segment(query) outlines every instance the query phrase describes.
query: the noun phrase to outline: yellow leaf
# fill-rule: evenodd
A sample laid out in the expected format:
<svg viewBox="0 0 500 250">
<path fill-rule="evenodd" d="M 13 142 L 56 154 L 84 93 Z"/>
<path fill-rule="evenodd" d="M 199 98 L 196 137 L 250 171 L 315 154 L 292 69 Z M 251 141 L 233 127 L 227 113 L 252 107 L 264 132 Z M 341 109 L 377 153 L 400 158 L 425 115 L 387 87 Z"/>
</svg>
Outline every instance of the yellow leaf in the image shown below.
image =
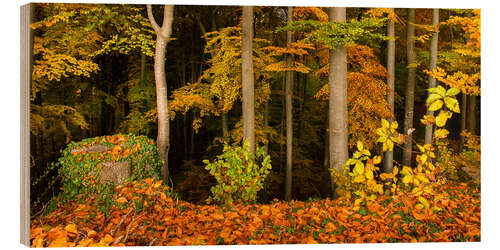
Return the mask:
<svg viewBox="0 0 500 250">
<path fill-rule="evenodd" d="M 442 100 L 439 100 L 432 102 L 429 107 L 428 109 L 431 111 L 435 111 L 441 108 L 443 104 L 443 101 Z"/>
<path fill-rule="evenodd" d="M 357 142 L 357 147 L 358 151 L 361 151 L 359 152 L 363 151 L 363 143 L 360 141 Z"/>
<path fill-rule="evenodd" d="M 78 234 L 78 232 L 77 228 L 75 224 L 69 224 L 64 228 L 67 232 L 71 233 L 76 234 Z"/>
<path fill-rule="evenodd" d="M 436 129 L 434 133 L 434 137 L 438 139 L 445 138 L 448 136 L 449 132 L 448 130 L 444 129 Z"/>
<path fill-rule="evenodd" d="M 420 120 L 422 124 L 427 125 L 433 124 L 435 121 L 435 117 L 432 115 L 424 115 L 424 118 Z"/>
<path fill-rule="evenodd" d="M 419 195 L 418 199 L 422 205 L 424 205 L 425 208 L 429 208 L 430 206 L 428 202 L 424 197 L 420 196 Z"/>
<path fill-rule="evenodd" d="M 452 116 L 452 113 L 448 111 L 442 110 L 441 110 L 439 114 L 436 118 L 436 125 L 439 127 L 443 127 L 446 123 L 448 119 Z"/>
<path fill-rule="evenodd" d="M 373 172 L 370 170 L 365 170 L 365 176 L 368 180 L 372 180 L 374 177 Z"/>
</svg>

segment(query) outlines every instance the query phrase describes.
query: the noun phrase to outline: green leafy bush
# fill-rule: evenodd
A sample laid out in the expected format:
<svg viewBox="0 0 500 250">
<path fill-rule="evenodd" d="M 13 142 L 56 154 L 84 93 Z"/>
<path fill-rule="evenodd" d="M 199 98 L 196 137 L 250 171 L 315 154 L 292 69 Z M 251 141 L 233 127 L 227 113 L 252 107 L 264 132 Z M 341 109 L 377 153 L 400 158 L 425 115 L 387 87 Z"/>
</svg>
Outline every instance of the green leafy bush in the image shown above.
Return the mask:
<svg viewBox="0 0 500 250">
<path fill-rule="evenodd" d="M 62 194 L 63 200 L 71 200 L 75 198 L 84 198 L 90 195 L 96 195 L 100 198 L 104 198 L 110 195 L 113 190 L 114 183 L 98 181 L 104 165 L 125 162 L 129 162 L 130 171 L 128 177 L 123 181 L 126 183 L 134 180 L 138 180 L 160 176 L 160 171 L 162 163 L 158 156 L 157 150 L 154 142 L 146 137 L 142 136 L 116 134 L 112 136 L 105 136 L 85 139 L 79 142 L 72 142 L 62 151 L 62 155 L 57 164 L 59 168 L 59 176 L 61 179 L 63 192 Z M 94 147 L 94 150 L 90 150 L 89 147 Z"/>
<path fill-rule="evenodd" d="M 235 147 L 233 148 L 226 144 L 224 146 L 222 155 L 218 156 L 216 161 L 212 163 L 206 159 L 202 162 L 206 164 L 205 168 L 214 176 L 218 184 L 211 188 L 212 196 L 207 199 L 208 203 L 214 201 L 221 204 L 229 204 L 235 202 L 253 202 L 256 200 L 258 191 L 262 189 L 264 180 L 269 173 L 271 166 L 270 156 L 265 156 L 263 148 L 257 146 L 255 156 L 249 153 L 248 142 L 245 142 L 243 147 Z"/>
</svg>

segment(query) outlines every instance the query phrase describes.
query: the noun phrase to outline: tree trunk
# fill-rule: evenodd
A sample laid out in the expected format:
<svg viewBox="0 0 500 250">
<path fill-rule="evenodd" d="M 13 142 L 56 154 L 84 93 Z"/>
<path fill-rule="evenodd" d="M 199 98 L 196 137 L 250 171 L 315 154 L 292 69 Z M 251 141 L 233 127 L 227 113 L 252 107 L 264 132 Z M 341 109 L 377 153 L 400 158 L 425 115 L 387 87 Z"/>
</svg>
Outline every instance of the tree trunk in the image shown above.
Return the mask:
<svg viewBox="0 0 500 250">
<path fill-rule="evenodd" d="M 153 14 L 151 5 L 147 5 L 148 17 L 156 33 L 156 42 L 154 62 L 154 69 L 156 88 L 157 103 L 158 125 L 157 145 L 159 157 L 163 160 L 163 166 L 161 170 L 161 175 L 164 182 L 167 183 L 169 175 L 168 162 L 168 155 L 170 144 L 170 137 L 169 133 L 170 127 L 169 121 L 167 88 L 165 72 L 165 57 L 167 42 L 168 44 L 172 30 L 172 26 L 174 14 L 174 5 L 165 5 L 164 10 L 163 23 L 161 27 L 156 23 Z"/>
<path fill-rule="evenodd" d="M 253 6 L 243 6 L 242 31 L 242 78 L 243 120 L 243 141 L 248 140 L 249 146 L 249 150 L 253 155 L 255 152 L 255 119 L 254 106 L 255 102 L 254 95 L 254 79 L 252 51 L 253 43 Z"/>
<path fill-rule="evenodd" d="M 467 130 L 473 134 L 473 135 L 477 135 L 476 126 L 476 117 L 475 112 L 477 101 L 477 96 L 471 95 L 467 97 Z"/>
<path fill-rule="evenodd" d="M 328 78 L 329 86 L 329 154 L 329 164 L 337 171 L 341 171 L 342 167 L 348 159 L 348 144 L 347 97 L 347 74 L 346 53 L 346 49 L 344 45 L 338 45 L 335 50 L 329 50 L 329 74 Z M 332 22 L 336 21 L 345 22 L 346 18 L 346 8 L 337 8 L 329 7 L 329 21 Z"/>
<path fill-rule="evenodd" d="M 290 201 L 291 197 L 292 179 L 292 153 L 293 131 L 293 117 L 292 110 L 293 106 L 292 102 L 293 82 L 293 73 L 295 72 L 288 70 L 290 71 L 286 71 L 286 130 L 286 169 L 285 196 L 285 200 Z M 286 34 L 287 38 L 287 49 L 290 49 L 291 44 L 292 40 L 292 32 L 288 30 Z M 293 56 L 290 54 L 288 54 L 286 63 L 288 68 L 292 67 Z M 293 7 L 288 7 L 288 23 L 292 22 Z"/>
<path fill-rule="evenodd" d="M 388 40 L 387 44 L 388 48 L 387 53 L 387 72 L 388 70 L 387 78 L 387 82 L 389 90 L 389 93 L 387 97 L 387 102 L 389 103 L 392 115 L 394 115 L 394 100 L 395 78 L 395 40 Z M 391 173 L 393 169 L 393 151 L 388 151 L 385 153 L 384 164 L 384 172 Z M 390 21 L 387 28 L 387 36 L 395 38 L 394 22 Z M 388 117 L 389 124 L 393 122 L 393 117 Z M 394 11 L 394 8 L 389 10 Z"/>
<path fill-rule="evenodd" d="M 228 135 L 228 128 L 227 113 L 225 113 L 221 115 L 221 121 L 223 136 L 224 137 Z"/>
<path fill-rule="evenodd" d="M 269 102 L 266 102 L 264 105 L 264 128 L 267 128 L 269 125 Z M 264 150 L 266 157 L 269 153 L 269 140 L 270 138 L 266 135 L 267 142 L 264 145 Z"/>
<path fill-rule="evenodd" d="M 467 106 L 467 95 L 463 93 L 461 95 L 461 109 L 460 118 L 461 120 L 460 133 L 465 130 L 466 130 L 466 117 L 468 109 Z M 465 137 L 461 135 L 460 134 L 459 150 L 457 151 L 462 152 L 465 142 Z"/>
<path fill-rule="evenodd" d="M 437 33 L 434 33 L 431 39 L 430 48 L 430 59 L 429 70 L 431 71 L 435 69 L 436 69 L 437 60 L 438 44 L 438 37 L 439 31 L 435 32 Z M 433 126 L 432 124 L 425 126 L 425 137 L 424 144 L 432 144 Z M 439 9 L 433 9 L 432 16 L 432 25 L 436 27 L 439 23 Z M 428 88 L 434 88 L 436 85 L 436 79 L 431 76 L 429 76 L 429 81 Z M 435 112 L 427 110 L 427 115 L 434 115 L 434 113 Z"/>
<path fill-rule="evenodd" d="M 405 102 L 405 110 L 404 129 L 404 133 L 408 133 L 409 129 L 413 128 L 414 102 L 414 93 L 415 83 L 416 69 L 414 65 L 415 59 L 414 46 L 415 48 L 415 29 L 413 24 L 415 23 L 415 9 L 408 9 L 407 39 L 407 59 L 408 69 L 407 88 Z M 403 165 L 409 166 L 411 165 L 412 135 L 410 134 L 405 137 L 405 144 L 403 152 Z"/>
</svg>

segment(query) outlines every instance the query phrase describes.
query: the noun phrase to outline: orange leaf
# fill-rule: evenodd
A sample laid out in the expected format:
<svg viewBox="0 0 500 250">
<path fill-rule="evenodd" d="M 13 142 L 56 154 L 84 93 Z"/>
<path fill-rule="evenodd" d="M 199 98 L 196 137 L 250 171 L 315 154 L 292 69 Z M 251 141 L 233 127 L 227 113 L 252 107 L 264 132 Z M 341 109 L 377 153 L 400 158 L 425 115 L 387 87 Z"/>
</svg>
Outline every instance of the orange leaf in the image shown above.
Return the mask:
<svg viewBox="0 0 500 250">
<path fill-rule="evenodd" d="M 129 201 L 124 197 L 120 197 L 120 198 L 115 201 L 119 203 L 125 203 Z"/>
</svg>

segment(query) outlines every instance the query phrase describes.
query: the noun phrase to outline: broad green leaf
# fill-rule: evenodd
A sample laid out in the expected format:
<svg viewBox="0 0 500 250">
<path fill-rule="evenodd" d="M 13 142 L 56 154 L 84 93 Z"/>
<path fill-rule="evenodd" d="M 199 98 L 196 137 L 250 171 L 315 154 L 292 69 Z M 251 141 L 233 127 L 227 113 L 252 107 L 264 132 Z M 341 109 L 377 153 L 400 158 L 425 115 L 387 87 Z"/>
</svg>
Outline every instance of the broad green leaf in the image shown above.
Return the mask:
<svg viewBox="0 0 500 250">
<path fill-rule="evenodd" d="M 435 111 L 441 108 L 443 104 L 443 101 L 441 100 L 436 100 L 438 101 L 433 101 L 435 102 L 431 103 L 428 109 L 431 111 Z"/>
</svg>

